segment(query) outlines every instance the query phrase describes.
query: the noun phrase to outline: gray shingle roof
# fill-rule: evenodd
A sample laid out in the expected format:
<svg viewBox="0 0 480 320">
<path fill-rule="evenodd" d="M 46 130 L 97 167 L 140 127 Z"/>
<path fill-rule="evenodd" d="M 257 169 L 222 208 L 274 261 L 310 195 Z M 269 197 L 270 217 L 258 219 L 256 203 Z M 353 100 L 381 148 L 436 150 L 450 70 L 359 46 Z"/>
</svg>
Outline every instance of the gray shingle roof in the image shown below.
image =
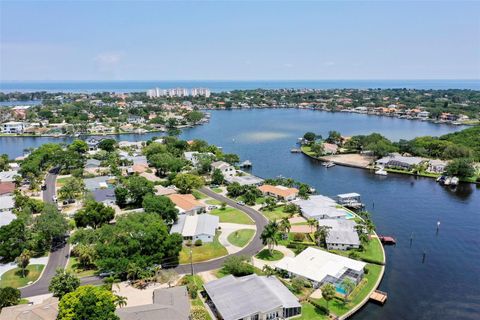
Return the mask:
<svg viewBox="0 0 480 320">
<path fill-rule="evenodd" d="M 224 320 L 237 320 L 259 312 L 264 313 L 280 307 L 285 307 L 289 308 L 301 306 L 295 296 L 275 277 L 258 276 L 254 274 L 253 275 L 236 278 L 231 275 L 211 282 L 204 285 L 207 293 Z"/>
</svg>

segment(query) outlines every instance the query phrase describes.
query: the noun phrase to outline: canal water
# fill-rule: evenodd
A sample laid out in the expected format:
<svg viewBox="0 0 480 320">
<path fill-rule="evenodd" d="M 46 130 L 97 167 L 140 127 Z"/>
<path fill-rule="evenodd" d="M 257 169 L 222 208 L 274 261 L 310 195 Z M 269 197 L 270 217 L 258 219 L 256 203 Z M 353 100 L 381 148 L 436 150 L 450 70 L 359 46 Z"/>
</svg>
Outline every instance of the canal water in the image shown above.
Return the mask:
<svg viewBox="0 0 480 320">
<path fill-rule="evenodd" d="M 332 113 L 295 109 L 285 110 L 268 110 L 212 111 L 210 124 L 188 129 L 181 136 L 185 139 L 199 138 L 223 147 L 224 151 L 238 153 L 243 161 L 247 159 L 253 162 L 252 172 L 262 177 L 274 177 L 280 175 L 308 183 L 317 189 L 319 193 L 331 196 L 341 193 L 358 192 L 371 213 L 379 234 L 391 235 L 397 239 L 397 246 L 386 248 L 387 268 L 380 289 L 388 293 L 388 301 L 383 307 L 370 303 L 352 318 L 355 319 L 479 319 L 480 310 L 480 190 L 476 185 L 462 184 L 455 190 L 439 186 L 433 179 L 390 174 L 386 177 L 377 176 L 366 170 L 337 166 L 326 169 L 317 162 L 301 154 L 289 153 L 297 139 L 307 131 L 312 131 L 326 136 L 330 130 L 340 131 L 343 135 L 364 134 L 378 132 L 394 140 L 412 138 L 416 136 L 429 135 L 435 136 L 462 129 L 456 126 L 438 125 L 424 122 L 346 113 Z M 0 154 L 5 152 L 12 156 L 18 156 L 25 147 L 34 147 L 46 142 L 71 141 L 63 138 L 2 138 L 0 140 Z M 147 139 L 155 134 L 143 135 L 119 135 L 118 139 L 135 141 Z M 437 221 L 442 222 L 437 233 Z"/>
</svg>

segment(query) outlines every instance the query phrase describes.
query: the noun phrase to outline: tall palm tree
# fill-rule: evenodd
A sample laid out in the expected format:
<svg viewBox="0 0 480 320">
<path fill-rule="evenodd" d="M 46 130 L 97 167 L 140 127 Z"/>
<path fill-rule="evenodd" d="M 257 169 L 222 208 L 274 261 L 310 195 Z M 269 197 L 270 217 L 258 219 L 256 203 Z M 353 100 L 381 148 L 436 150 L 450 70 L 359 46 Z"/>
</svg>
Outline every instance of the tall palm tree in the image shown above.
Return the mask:
<svg viewBox="0 0 480 320">
<path fill-rule="evenodd" d="M 115 305 L 120 308 L 125 307 L 127 304 L 127 298 L 123 296 L 115 295 Z"/>
<path fill-rule="evenodd" d="M 283 217 L 280 222 L 279 225 L 279 229 L 286 234 L 288 234 L 290 232 L 291 228 L 291 224 L 288 217 Z"/>
<path fill-rule="evenodd" d="M 261 239 L 263 244 L 268 246 L 268 249 L 270 252 L 271 255 L 275 245 L 278 245 L 279 225 L 274 221 L 270 221 L 264 228 L 260 236 Z"/>
<path fill-rule="evenodd" d="M 307 223 L 310 227 L 312 233 L 314 228 L 315 227 L 318 225 L 318 221 L 315 219 L 309 219 L 308 218 Z"/>
<path fill-rule="evenodd" d="M 317 229 L 316 233 L 315 231 L 315 236 L 317 240 L 318 246 L 321 246 L 322 244 L 326 245 L 326 238 L 327 238 L 329 234 L 329 229 L 332 227 L 324 226 L 319 226 Z"/>
</svg>

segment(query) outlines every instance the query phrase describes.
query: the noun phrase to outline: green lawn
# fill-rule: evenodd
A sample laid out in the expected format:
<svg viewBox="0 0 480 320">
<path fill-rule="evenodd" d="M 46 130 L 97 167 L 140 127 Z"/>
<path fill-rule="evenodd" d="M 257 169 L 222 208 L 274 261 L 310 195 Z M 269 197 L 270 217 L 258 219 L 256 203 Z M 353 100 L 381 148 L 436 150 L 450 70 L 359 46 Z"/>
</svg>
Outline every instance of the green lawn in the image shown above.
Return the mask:
<svg viewBox="0 0 480 320">
<path fill-rule="evenodd" d="M 382 245 L 379 239 L 373 236 L 366 246 L 364 251 L 356 250 L 349 250 L 345 251 L 339 250 L 331 250 L 331 252 L 348 257 L 349 253 L 354 252 L 358 253 L 358 259 L 364 260 L 372 263 L 383 264 L 384 260 L 383 259 Z"/>
<path fill-rule="evenodd" d="M 312 305 L 311 303 L 307 302 L 303 302 L 302 305 L 302 316 L 294 319 L 305 320 L 306 320 L 328 319 L 328 315 L 325 314 L 323 310 Z"/>
<path fill-rule="evenodd" d="M 282 259 L 284 256 L 285 255 L 281 252 L 277 250 L 272 250 L 272 252 L 271 253 L 268 249 L 264 249 L 261 251 L 256 255 L 254 256 L 258 259 L 259 259 L 267 261 L 276 261 Z"/>
<path fill-rule="evenodd" d="M 224 210 L 220 209 L 215 209 L 209 212 L 210 214 L 214 215 L 219 216 L 220 220 L 220 222 L 233 223 L 251 225 L 255 224 L 254 223 L 253 221 L 248 215 L 241 211 L 231 207 L 226 207 Z"/>
<path fill-rule="evenodd" d="M 223 190 L 220 188 L 212 188 L 211 190 L 215 192 L 216 193 L 222 193 Z"/>
<path fill-rule="evenodd" d="M 68 261 L 68 263 L 66 267 L 66 270 L 71 272 L 75 274 L 76 276 L 81 277 L 91 276 L 94 275 L 97 270 L 95 269 L 84 269 L 79 266 L 77 258 L 71 256 Z"/>
<path fill-rule="evenodd" d="M 257 199 L 256 197 L 255 204 L 261 204 L 265 203 L 265 197 L 258 197 Z M 245 202 L 245 200 L 243 196 L 240 196 L 235 199 L 236 201 L 240 201 Z"/>
<path fill-rule="evenodd" d="M 330 311 L 338 316 L 343 315 L 356 305 L 362 301 L 370 292 L 373 288 L 380 274 L 381 266 L 373 264 L 367 264 L 368 274 L 367 273 L 362 281 L 354 290 L 350 295 L 349 299 L 352 300 L 346 305 L 341 299 L 335 298 L 329 302 L 329 307 Z M 325 307 L 326 307 L 326 302 L 323 298 L 314 301 L 316 302 Z"/>
<path fill-rule="evenodd" d="M 267 219 L 272 220 L 279 220 L 285 217 L 288 217 L 289 215 L 289 214 L 284 212 L 284 205 L 276 207 L 273 211 L 267 210 L 262 210 L 261 212 Z"/>
<path fill-rule="evenodd" d="M 8 271 L 3 274 L 0 279 L 0 287 L 5 287 L 9 286 L 10 287 L 17 288 L 25 286 L 31 281 L 36 281 L 40 275 L 45 265 L 30 265 L 25 269 L 26 276 L 22 278 L 22 273 L 21 269 L 17 268 Z"/>
<path fill-rule="evenodd" d="M 210 260 L 216 258 L 227 255 L 228 253 L 226 249 L 218 240 L 218 238 L 221 232 L 217 232 L 214 241 L 210 243 L 205 243 L 200 246 L 196 246 L 192 244 L 192 247 L 183 246 L 179 256 L 180 264 L 189 263 L 190 261 L 190 247 L 192 250 L 192 259 L 194 263 L 204 261 Z"/>
<path fill-rule="evenodd" d="M 228 241 L 232 244 L 239 247 L 243 247 L 251 240 L 254 235 L 256 231 L 257 230 L 247 229 L 241 229 L 231 233 L 227 238 Z"/>
<path fill-rule="evenodd" d="M 223 268 L 219 268 L 221 269 L 217 269 L 215 273 L 214 273 L 216 277 L 220 279 L 221 278 L 225 277 L 225 276 L 229 275 L 229 273 L 225 273 Z M 254 268 L 254 273 L 260 276 L 264 276 L 265 274 L 262 270 L 256 267 L 252 267 Z"/>
<path fill-rule="evenodd" d="M 222 202 L 214 199 L 209 199 L 205 201 L 207 204 L 212 205 L 221 205 Z"/>
<path fill-rule="evenodd" d="M 199 191 L 197 190 L 193 190 L 192 193 L 193 196 L 198 200 L 202 199 L 207 198 L 207 196 Z"/>
<path fill-rule="evenodd" d="M 67 180 L 71 179 L 71 177 L 64 177 L 62 178 L 57 178 L 56 181 L 56 187 L 59 188 L 63 186 Z"/>
</svg>

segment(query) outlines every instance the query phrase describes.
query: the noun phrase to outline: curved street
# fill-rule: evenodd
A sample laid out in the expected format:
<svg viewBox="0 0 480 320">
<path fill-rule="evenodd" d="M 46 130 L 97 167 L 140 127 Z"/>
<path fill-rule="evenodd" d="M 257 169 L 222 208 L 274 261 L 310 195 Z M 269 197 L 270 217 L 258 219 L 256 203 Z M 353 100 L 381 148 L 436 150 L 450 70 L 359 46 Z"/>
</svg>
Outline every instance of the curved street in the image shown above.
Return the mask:
<svg viewBox="0 0 480 320">
<path fill-rule="evenodd" d="M 56 268 L 65 268 L 68 260 L 69 248 L 68 242 L 52 248 L 50 253 L 48 262 L 40 278 L 33 284 L 20 289 L 22 297 L 29 297 L 48 293 L 48 287 L 52 278 L 55 274 Z M 45 179 L 46 190 L 43 191 L 43 201 L 46 203 L 53 203 L 53 197 L 55 194 L 55 185 L 58 171 L 56 169 L 52 169 L 47 175 Z"/>
<path fill-rule="evenodd" d="M 244 212 L 250 216 L 255 223 L 256 229 L 256 234 L 250 243 L 241 250 L 232 255 L 252 257 L 264 247 L 260 238 L 260 234 L 267 223 L 267 219 L 259 212 L 247 206 L 238 204 L 234 201 L 226 197 L 216 193 L 204 186 L 200 191 L 210 197 L 219 201 L 224 202 L 228 205 Z M 65 268 L 68 260 L 69 248 L 69 244 L 63 246 L 53 250 L 50 254 L 48 263 L 40 279 L 32 285 L 25 287 L 21 289 L 22 297 L 29 297 L 49 293 L 48 288 L 50 282 L 57 268 Z M 201 272 L 220 268 L 227 257 L 230 255 L 219 258 L 209 261 L 193 263 L 193 272 Z M 43 193 L 43 198 L 44 202 L 53 202 L 52 198 L 55 194 L 55 187 L 56 173 L 52 170 L 47 176 L 45 182 L 47 188 Z M 81 278 L 81 285 L 101 283 L 102 278 L 95 276 Z M 179 273 L 187 274 L 192 272 L 192 265 L 188 264 L 178 265 L 174 270 Z"/>
</svg>

